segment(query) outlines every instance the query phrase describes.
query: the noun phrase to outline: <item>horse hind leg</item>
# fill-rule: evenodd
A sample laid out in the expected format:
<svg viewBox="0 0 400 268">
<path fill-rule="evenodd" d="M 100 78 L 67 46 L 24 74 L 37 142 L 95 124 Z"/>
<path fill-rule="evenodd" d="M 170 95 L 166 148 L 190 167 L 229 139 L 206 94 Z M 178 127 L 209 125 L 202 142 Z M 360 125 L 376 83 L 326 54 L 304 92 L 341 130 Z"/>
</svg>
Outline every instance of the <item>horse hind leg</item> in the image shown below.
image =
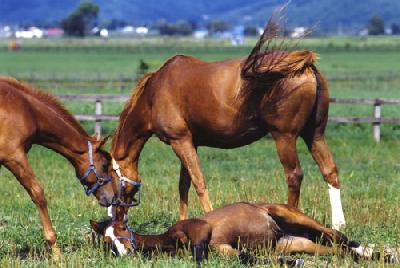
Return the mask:
<svg viewBox="0 0 400 268">
<path fill-rule="evenodd" d="M 26 190 L 37 207 L 39 211 L 39 215 L 42 226 L 43 226 L 44 238 L 53 251 L 53 258 L 58 259 L 60 256 L 60 249 L 57 247 L 56 242 L 57 237 L 53 227 L 48 213 L 47 202 L 45 198 L 43 189 L 39 182 L 36 178 L 28 162 L 25 152 L 21 150 L 17 150 L 11 158 L 4 161 L 4 165 L 11 171 L 20 183 Z"/>
<path fill-rule="evenodd" d="M 276 245 L 276 251 L 283 254 L 304 253 L 316 255 L 320 255 L 333 254 L 338 251 L 333 247 L 320 244 L 316 243 L 311 240 L 304 237 L 296 236 L 284 236 L 279 239 Z"/>
<path fill-rule="evenodd" d="M 318 136 L 307 136 L 303 137 L 311 153 L 313 158 L 317 164 L 324 178 L 328 185 L 328 188 L 332 212 L 332 228 L 338 230 L 345 225 L 345 220 L 342 206 L 340 190 L 340 184 L 338 176 L 338 170 L 331 153 L 329 149 L 324 136 L 320 135 Z"/>
<path fill-rule="evenodd" d="M 276 144 L 276 149 L 281 162 L 283 166 L 287 181 L 288 187 L 288 204 L 297 208 L 299 204 L 300 194 L 300 190 L 303 177 L 303 172 L 300 165 L 296 148 L 296 136 L 292 135 L 285 135 L 277 133 L 272 133 Z"/>
</svg>

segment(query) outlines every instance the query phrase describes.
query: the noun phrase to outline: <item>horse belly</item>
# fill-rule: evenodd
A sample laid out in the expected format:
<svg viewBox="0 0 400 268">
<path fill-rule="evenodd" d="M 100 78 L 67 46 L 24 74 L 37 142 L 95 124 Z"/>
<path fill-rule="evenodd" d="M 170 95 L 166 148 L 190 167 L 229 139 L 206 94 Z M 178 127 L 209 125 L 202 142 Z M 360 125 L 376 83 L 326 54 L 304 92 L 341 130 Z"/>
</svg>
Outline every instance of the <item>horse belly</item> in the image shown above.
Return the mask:
<svg viewBox="0 0 400 268">
<path fill-rule="evenodd" d="M 243 246 L 249 248 L 256 248 L 262 246 L 273 247 L 278 239 L 279 237 L 279 233 L 277 225 L 275 221 L 266 213 L 260 213 L 258 216 L 252 217 L 252 220 L 247 222 L 247 224 L 240 227 L 238 238 L 238 246 Z"/>
<path fill-rule="evenodd" d="M 202 218 L 214 226 L 212 234 L 212 238 L 210 244 L 214 245 L 219 244 L 229 244 L 235 247 L 245 246 L 251 248 L 268 245 L 274 246 L 276 242 L 280 237 L 280 233 L 279 228 L 276 223 L 267 212 L 253 206 L 239 203 L 228 208 L 217 209 L 216 213 L 211 212 Z"/>
<path fill-rule="evenodd" d="M 206 126 L 210 126 L 210 124 L 197 125 L 191 129 L 193 137 L 194 143 L 199 146 L 206 146 L 210 147 L 226 149 L 235 148 L 247 145 L 253 142 L 258 140 L 267 134 L 267 129 L 260 124 L 254 123 L 247 123 L 237 126 L 237 122 L 233 121 L 225 124 L 223 123 L 211 125 L 213 127 L 204 127 Z"/>
</svg>

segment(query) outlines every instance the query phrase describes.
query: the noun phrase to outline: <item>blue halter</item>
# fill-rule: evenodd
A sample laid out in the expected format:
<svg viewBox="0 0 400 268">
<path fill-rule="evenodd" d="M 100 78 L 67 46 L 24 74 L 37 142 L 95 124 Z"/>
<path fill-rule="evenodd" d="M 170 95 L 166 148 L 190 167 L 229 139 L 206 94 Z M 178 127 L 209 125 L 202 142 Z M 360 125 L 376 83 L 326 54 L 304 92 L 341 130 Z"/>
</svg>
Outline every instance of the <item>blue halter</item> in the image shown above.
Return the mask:
<svg viewBox="0 0 400 268">
<path fill-rule="evenodd" d="M 119 184 L 118 194 L 118 198 L 112 203 L 113 206 L 132 207 L 140 205 L 141 201 L 141 193 L 140 189 L 142 184 L 139 182 L 134 181 L 127 179 L 124 177 L 120 177 Z M 133 198 L 132 203 L 127 203 L 123 201 L 124 196 L 125 198 L 125 193 L 126 183 L 130 184 L 130 185 L 138 187 L 138 199 Z"/>
<path fill-rule="evenodd" d="M 118 196 L 116 200 L 112 203 L 113 206 L 132 207 L 140 205 L 141 201 L 141 186 L 142 186 L 141 182 L 139 182 L 129 179 L 121 174 L 121 171 L 119 166 L 115 161 L 113 158 L 113 169 L 119 178 L 119 183 Z M 125 196 L 126 183 L 127 183 L 135 187 L 138 187 L 138 199 L 135 199 L 133 195 L 133 199 L 131 204 L 127 203 L 123 201 L 123 200 Z"/>
<path fill-rule="evenodd" d="M 89 140 L 88 143 L 88 147 L 89 163 L 89 167 L 81 178 L 77 177 L 80 182 L 83 186 L 85 192 L 87 196 L 88 196 L 95 193 L 98 189 L 100 187 L 106 183 L 112 180 L 112 177 L 110 176 L 104 178 L 100 177 L 95 167 L 93 162 L 92 151 L 92 144 Z M 87 183 L 87 179 L 91 172 L 95 173 L 96 179 L 96 183 L 91 187 L 90 187 L 84 183 Z"/>
<path fill-rule="evenodd" d="M 139 247 L 138 246 L 136 242 L 136 238 L 135 240 L 134 234 L 131 228 L 127 225 L 127 228 L 130 234 L 130 237 L 122 236 L 117 236 L 116 239 L 121 240 L 129 241 L 133 249 L 135 250 Z"/>
</svg>

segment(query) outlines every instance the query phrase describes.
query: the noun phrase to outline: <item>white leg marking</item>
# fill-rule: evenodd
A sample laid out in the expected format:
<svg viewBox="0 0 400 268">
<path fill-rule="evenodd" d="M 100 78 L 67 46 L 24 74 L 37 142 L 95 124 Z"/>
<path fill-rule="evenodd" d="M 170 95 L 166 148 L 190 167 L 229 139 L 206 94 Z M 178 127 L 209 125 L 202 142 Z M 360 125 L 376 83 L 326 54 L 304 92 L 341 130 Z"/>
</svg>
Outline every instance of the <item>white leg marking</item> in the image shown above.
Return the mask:
<svg viewBox="0 0 400 268">
<path fill-rule="evenodd" d="M 105 237 L 109 237 L 112 241 L 117 249 L 120 256 L 123 256 L 127 254 L 127 250 L 124 245 L 124 244 L 119 241 L 114 234 L 114 228 L 111 226 L 110 226 L 106 229 L 105 233 Z"/>
<path fill-rule="evenodd" d="M 112 206 L 110 206 L 107 208 L 108 212 L 108 216 L 112 218 L 113 219 L 115 219 L 115 207 L 111 205 Z"/>
<path fill-rule="evenodd" d="M 371 257 L 373 252 L 373 248 L 369 247 L 364 247 L 360 246 L 356 248 L 351 248 L 351 250 L 357 254 L 362 257 L 369 258 Z"/>
<path fill-rule="evenodd" d="M 336 188 L 329 184 L 328 183 L 329 190 L 329 194 L 332 212 L 332 228 L 338 230 L 343 226 L 345 225 L 345 220 L 342 206 L 340 193 L 340 189 L 336 189 Z"/>
</svg>

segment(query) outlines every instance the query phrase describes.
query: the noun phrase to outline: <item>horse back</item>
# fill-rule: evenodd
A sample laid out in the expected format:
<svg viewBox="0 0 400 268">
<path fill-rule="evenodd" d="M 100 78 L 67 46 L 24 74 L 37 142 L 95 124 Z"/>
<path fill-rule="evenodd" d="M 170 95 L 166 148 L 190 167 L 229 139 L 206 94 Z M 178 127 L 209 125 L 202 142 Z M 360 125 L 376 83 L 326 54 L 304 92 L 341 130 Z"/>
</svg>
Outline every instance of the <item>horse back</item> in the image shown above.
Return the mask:
<svg viewBox="0 0 400 268">
<path fill-rule="evenodd" d="M 0 146 L 3 152 L 8 151 L 4 148 L 12 146 L 13 150 L 22 143 L 21 142 L 30 137 L 37 127 L 35 121 L 31 119 L 35 117 L 35 112 L 29 100 L 29 96 L 26 96 L 23 91 L 14 86 L 11 79 L 4 78 L 0 78 Z"/>
<path fill-rule="evenodd" d="M 240 70 L 242 59 L 229 60 L 209 63 L 187 56 L 177 56 L 172 59 L 158 71 L 154 75 L 146 88 L 151 99 L 152 121 L 154 130 L 161 139 L 177 138 L 190 132 L 195 144 L 224 148 L 230 148 L 245 145 L 264 135 L 246 116 L 242 116 L 240 104 L 236 99 L 241 86 Z"/>
</svg>

